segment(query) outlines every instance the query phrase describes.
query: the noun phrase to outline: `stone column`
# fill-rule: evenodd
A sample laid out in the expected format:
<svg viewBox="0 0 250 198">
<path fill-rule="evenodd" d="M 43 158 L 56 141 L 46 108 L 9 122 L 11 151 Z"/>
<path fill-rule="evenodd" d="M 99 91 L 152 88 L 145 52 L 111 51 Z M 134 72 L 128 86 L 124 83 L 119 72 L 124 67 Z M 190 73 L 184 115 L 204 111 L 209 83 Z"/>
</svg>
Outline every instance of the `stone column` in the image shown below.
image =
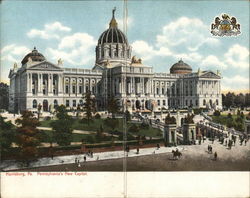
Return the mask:
<svg viewBox="0 0 250 198">
<path fill-rule="evenodd" d="M 48 74 L 48 93 L 51 93 L 53 90 L 53 82 L 51 78 L 53 78 L 50 76 L 54 74 Z"/>
<path fill-rule="evenodd" d="M 26 85 L 26 91 L 27 93 L 30 92 L 30 88 L 31 90 L 30 85 L 30 79 L 31 81 L 30 77 L 30 73 L 28 71 L 26 74 L 27 78 Z"/>
<path fill-rule="evenodd" d="M 183 140 L 184 142 L 182 143 L 187 144 L 191 144 L 195 143 L 196 137 L 196 129 L 195 124 L 186 124 L 186 122 L 183 126 Z"/>
<path fill-rule="evenodd" d="M 33 77 L 31 72 L 30 74 L 30 91 L 32 94 L 33 82 Z M 34 84 L 34 90 L 35 88 L 35 82 Z"/>
<path fill-rule="evenodd" d="M 176 126 L 176 124 L 168 124 L 164 126 L 164 138 L 165 146 L 173 146 L 177 144 Z"/>
<path fill-rule="evenodd" d="M 37 79 L 38 83 L 38 93 L 41 93 L 41 83 L 42 85 L 41 78 L 41 74 L 39 73 L 37 74 L 38 80 Z"/>
</svg>

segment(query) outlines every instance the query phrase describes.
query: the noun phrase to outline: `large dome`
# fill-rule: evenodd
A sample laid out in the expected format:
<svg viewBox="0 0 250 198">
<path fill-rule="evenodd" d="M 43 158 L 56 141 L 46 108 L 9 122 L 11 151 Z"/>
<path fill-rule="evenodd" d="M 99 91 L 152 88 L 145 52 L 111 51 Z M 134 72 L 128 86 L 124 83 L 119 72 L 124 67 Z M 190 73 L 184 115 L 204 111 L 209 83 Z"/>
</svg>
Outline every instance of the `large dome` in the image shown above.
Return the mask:
<svg viewBox="0 0 250 198">
<path fill-rule="evenodd" d="M 118 65 L 123 65 L 132 63 L 131 62 L 131 53 L 132 49 L 129 45 L 128 41 L 125 34 L 119 29 L 118 30 L 118 25 L 116 20 L 115 17 L 115 7 L 112 12 L 113 12 L 111 20 L 109 24 L 109 28 L 100 35 L 96 48 L 96 63 L 94 68 L 97 69 L 109 67 L 114 67 Z"/>
<path fill-rule="evenodd" d="M 111 43 L 115 43 L 128 44 L 127 38 L 126 37 L 121 30 L 118 29 L 118 25 L 117 23 L 114 15 L 115 9 L 113 11 L 113 15 L 111 20 L 109 24 L 109 29 L 108 29 L 102 33 L 100 37 L 99 36 L 98 44 Z"/>
<path fill-rule="evenodd" d="M 98 44 L 111 43 L 117 43 L 128 44 L 128 42 L 126 36 L 122 33 L 121 29 L 120 31 L 117 27 L 110 27 L 110 28 L 103 32 L 100 37 L 98 41 Z"/>
<path fill-rule="evenodd" d="M 179 61 L 173 65 L 172 66 L 170 69 L 170 73 L 175 74 L 187 74 L 192 72 L 192 68 L 187 64 L 185 63 L 181 60 Z"/>
<path fill-rule="evenodd" d="M 41 62 L 45 60 L 46 60 L 44 56 L 40 53 L 38 51 L 35 46 L 31 53 L 27 54 L 23 59 L 21 62 L 22 64 L 23 65 L 27 63 L 29 58 L 31 58 L 32 61 Z"/>
</svg>

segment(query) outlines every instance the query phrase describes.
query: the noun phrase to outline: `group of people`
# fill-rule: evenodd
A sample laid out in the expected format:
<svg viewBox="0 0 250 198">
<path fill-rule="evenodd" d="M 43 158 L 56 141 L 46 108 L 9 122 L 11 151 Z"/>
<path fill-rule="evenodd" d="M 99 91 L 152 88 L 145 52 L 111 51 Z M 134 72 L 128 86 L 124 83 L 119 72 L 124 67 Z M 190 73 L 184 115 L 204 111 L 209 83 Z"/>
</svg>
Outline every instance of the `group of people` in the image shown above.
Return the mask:
<svg viewBox="0 0 250 198">
<path fill-rule="evenodd" d="M 211 145 L 208 145 L 208 153 L 212 154 L 213 153 L 213 149 Z M 217 159 L 218 156 L 216 150 L 214 153 L 214 160 L 218 160 Z"/>
<path fill-rule="evenodd" d="M 81 167 L 81 165 L 80 161 L 76 156 L 75 161 L 75 165 L 76 163 L 78 167 Z M 87 160 L 87 158 L 85 154 L 83 157 L 84 162 L 88 161 Z M 93 153 L 91 153 L 92 155 L 93 158 Z M 86 154 L 89 155 L 90 157 L 90 154 Z"/>
</svg>

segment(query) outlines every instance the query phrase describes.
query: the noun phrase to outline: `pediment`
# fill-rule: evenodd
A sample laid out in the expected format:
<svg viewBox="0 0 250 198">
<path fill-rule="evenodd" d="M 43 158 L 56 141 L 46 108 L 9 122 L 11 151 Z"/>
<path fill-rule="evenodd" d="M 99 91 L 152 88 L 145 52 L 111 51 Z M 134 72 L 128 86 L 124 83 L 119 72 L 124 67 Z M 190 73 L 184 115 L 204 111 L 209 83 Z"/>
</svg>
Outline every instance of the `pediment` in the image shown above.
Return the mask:
<svg viewBox="0 0 250 198">
<path fill-rule="evenodd" d="M 39 63 L 31 66 L 26 69 L 33 70 L 41 70 L 45 71 L 43 70 L 50 71 L 63 71 L 63 69 L 57 65 L 54 64 L 47 61 L 46 61 Z"/>
<path fill-rule="evenodd" d="M 103 71 L 105 69 L 103 67 L 99 65 L 95 65 L 92 70 L 99 70 Z"/>
<path fill-rule="evenodd" d="M 213 78 L 220 79 L 221 77 L 213 72 L 209 71 L 207 72 L 205 72 L 198 77 L 203 78 Z"/>
</svg>

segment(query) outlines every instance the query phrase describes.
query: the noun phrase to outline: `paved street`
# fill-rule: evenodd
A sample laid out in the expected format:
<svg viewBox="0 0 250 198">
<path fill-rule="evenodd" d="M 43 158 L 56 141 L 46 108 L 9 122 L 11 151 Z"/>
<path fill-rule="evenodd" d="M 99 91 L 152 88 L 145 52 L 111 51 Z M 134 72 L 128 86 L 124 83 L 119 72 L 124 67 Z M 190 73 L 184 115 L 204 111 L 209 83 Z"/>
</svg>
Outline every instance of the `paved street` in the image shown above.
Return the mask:
<svg viewBox="0 0 250 198">
<path fill-rule="evenodd" d="M 126 170 L 129 171 L 250 171 L 250 156 L 249 141 L 246 146 L 244 145 L 240 146 L 238 141 L 234 147 L 230 150 L 225 146 L 216 141 L 213 143 L 207 140 L 200 145 L 180 146 L 179 149 L 182 153 L 181 159 L 177 160 L 173 160 L 171 151 L 176 147 L 162 147 L 158 150 L 155 148 L 150 148 L 140 149 L 140 154 L 138 155 L 135 150 L 131 150 L 126 160 Z M 33 168 L 25 169 L 25 171 L 123 171 L 124 159 L 124 151 L 116 151 L 114 152 L 96 153 L 92 158 L 88 157 L 86 162 L 83 161 L 83 155 L 79 156 L 70 156 L 57 157 L 52 160 L 49 158 L 44 158 L 33 164 Z M 213 154 L 207 153 L 207 148 L 209 144 L 213 147 Z M 80 160 L 81 167 L 74 163 L 76 157 Z M 214 154 L 215 150 L 218 154 L 218 159 L 214 161 Z M 64 160 L 63 164 L 60 160 Z M 15 166 L 11 166 L 13 170 Z M 10 169 L 11 168 L 5 169 L 6 171 Z"/>
</svg>

